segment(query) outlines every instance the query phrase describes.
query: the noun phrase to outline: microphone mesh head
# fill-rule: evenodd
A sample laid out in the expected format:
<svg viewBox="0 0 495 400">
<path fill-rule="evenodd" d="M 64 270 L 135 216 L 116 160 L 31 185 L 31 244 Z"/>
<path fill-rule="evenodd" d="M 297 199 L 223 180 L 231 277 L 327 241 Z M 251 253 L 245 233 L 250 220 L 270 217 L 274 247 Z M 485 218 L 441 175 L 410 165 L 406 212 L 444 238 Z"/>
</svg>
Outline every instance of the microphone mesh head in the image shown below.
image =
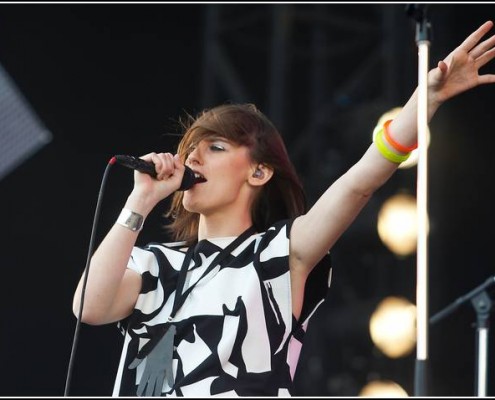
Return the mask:
<svg viewBox="0 0 495 400">
<path fill-rule="evenodd" d="M 184 191 L 190 189 L 196 183 L 196 179 L 194 173 L 190 168 L 186 166 L 185 169 L 181 185 L 178 190 Z"/>
</svg>

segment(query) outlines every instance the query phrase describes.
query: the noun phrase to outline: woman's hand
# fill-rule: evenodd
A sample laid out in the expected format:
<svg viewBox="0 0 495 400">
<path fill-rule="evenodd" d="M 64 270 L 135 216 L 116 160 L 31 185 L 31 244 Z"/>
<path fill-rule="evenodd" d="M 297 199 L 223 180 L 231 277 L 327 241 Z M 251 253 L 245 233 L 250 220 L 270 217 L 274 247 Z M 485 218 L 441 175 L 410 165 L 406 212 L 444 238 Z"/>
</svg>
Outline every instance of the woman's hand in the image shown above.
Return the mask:
<svg viewBox="0 0 495 400">
<path fill-rule="evenodd" d="M 184 165 L 180 160 L 178 154 L 174 155 L 170 153 L 153 153 L 155 152 L 144 155 L 140 158 L 146 161 L 151 162 L 155 165 L 156 177 L 154 178 L 147 174 L 136 171 L 134 173 L 134 188 L 130 196 L 133 203 L 138 202 L 137 206 L 142 213 L 146 214 L 159 202 L 167 197 L 178 189 L 181 185 L 185 169 Z"/>
<path fill-rule="evenodd" d="M 495 57 L 495 35 L 487 39 L 480 43 L 480 41 L 494 25 L 492 21 L 487 21 L 465 39 L 464 42 L 451 52 L 443 61 L 439 61 L 438 66 L 430 71 L 428 77 L 429 95 L 431 100 L 439 105 L 458 94 L 483 84 L 495 83 L 495 75 L 491 74 L 480 75 L 478 70 Z"/>
</svg>

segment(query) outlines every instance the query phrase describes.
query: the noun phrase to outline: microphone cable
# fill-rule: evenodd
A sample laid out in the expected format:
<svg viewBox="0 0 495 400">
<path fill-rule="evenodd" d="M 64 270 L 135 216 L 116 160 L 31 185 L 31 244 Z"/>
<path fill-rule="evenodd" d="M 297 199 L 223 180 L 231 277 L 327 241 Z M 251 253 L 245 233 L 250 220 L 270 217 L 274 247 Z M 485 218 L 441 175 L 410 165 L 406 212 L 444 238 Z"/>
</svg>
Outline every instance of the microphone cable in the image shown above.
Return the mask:
<svg viewBox="0 0 495 400">
<path fill-rule="evenodd" d="M 100 187 L 96 207 L 91 233 L 89 246 L 84 274 L 84 278 L 81 293 L 81 297 L 79 311 L 77 319 L 71 353 L 69 363 L 64 393 L 64 397 L 68 397 L 71 382 L 77 345 L 81 326 L 81 320 L 85 294 L 88 277 L 90 262 L 94 249 L 95 235 L 96 229 L 101 211 L 101 206 L 104 190 L 110 169 L 111 166 L 115 164 L 117 158 L 112 157 L 106 166 Z"/>
</svg>

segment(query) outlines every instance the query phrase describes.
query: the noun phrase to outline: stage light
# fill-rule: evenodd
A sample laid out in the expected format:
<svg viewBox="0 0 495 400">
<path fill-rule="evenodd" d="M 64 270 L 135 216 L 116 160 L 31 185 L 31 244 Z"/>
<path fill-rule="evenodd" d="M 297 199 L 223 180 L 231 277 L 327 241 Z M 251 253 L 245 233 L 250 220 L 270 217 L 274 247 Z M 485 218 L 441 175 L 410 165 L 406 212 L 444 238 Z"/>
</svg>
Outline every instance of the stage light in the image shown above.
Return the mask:
<svg viewBox="0 0 495 400">
<path fill-rule="evenodd" d="M 52 134 L 43 123 L 36 112 L 26 98 L 7 71 L 0 64 L 0 167 L 0 180 L 52 140 Z"/>
<path fill-rule="evenodd" d="M 398 384 L 392 381 L 388 380 L 375 380 L 366 384 L 362 389 L 359 394 L 360 397 L 371 397 L 388 398 L 409 397 L 406 391 Z"/>
<path fill-rule="evenodd" d="M 417 246 L 417 231 L 418 227 L 417 216 L 417 206 L 415 197 L 406 193 L 400 193 L 392 196 L 384 202 L 378 213 L 377 231 L 382 242 L 395 254 L 401 256 L 405 256 L 415 253 Z"/>
<path fill-rule="evenodd" d="M 416 306 L 404 298 L 391 296 L 381 301 L 377 306 L 370 318 L 369 327 L 370 336 L 374 344 L 382 353 L 391 358 L 399 358 L 408 355 L 412 351 L 415 346 L 416 340 Z"/>
</svg>

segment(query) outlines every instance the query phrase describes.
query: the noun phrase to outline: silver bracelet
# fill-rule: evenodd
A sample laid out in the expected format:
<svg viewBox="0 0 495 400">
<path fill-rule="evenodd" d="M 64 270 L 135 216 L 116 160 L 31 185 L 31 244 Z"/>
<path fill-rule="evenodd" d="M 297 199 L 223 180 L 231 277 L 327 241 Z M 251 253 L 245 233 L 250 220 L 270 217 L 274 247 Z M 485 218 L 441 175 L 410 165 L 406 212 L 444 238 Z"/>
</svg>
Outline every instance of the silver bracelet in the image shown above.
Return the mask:
<svg viewBox="0 0 495 400">
<path fill-rule="evenodd" d="M 129 209 L 123 208 L 116 222 L 122 226 L 126 227 L 132 231 L 139 231 L 142 229 L 144 222 L 144 217 L 140 214 L 136 213 Z"/>
</svg>

